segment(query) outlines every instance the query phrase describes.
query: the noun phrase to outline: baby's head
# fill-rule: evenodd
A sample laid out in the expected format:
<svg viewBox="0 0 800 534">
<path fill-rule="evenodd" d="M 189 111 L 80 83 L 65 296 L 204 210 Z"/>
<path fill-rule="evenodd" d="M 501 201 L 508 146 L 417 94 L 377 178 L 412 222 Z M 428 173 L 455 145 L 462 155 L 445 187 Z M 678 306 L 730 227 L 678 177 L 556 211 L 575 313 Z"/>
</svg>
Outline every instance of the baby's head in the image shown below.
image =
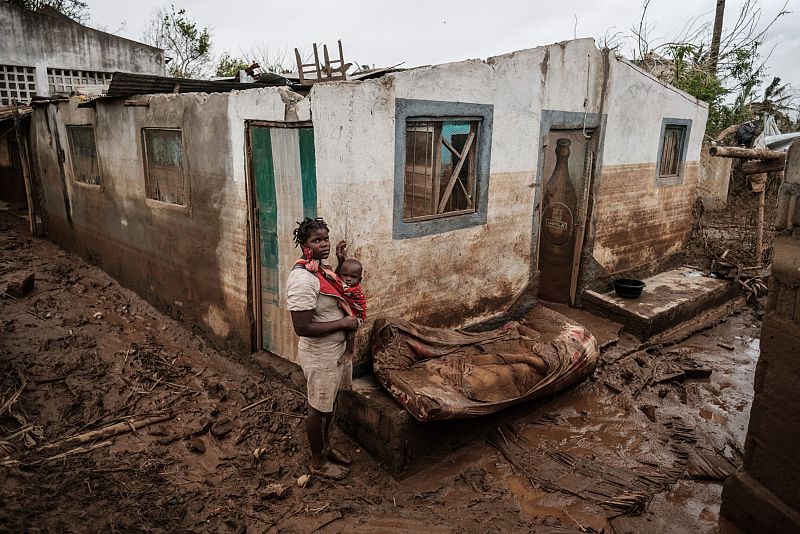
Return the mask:
<svg viewBox="0 0 800 534">
<path fill-rule="evenodd" d="M 342 264 L 340 272 L 340 277 L 349 287 L 353 287 L 359 284 L 362 278 L 362 267 L 361 263 L 354 259 L 346 259 Z"/>
</svg>

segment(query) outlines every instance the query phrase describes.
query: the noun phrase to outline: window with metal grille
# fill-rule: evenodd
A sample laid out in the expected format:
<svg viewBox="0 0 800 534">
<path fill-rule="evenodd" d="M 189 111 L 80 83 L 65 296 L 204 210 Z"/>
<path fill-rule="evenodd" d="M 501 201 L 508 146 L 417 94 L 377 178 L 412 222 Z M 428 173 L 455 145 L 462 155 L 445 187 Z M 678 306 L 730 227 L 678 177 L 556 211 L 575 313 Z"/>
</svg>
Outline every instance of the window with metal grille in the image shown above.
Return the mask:
<svg viewBox="0 0 800 534">
<path fill-rule="evenodd" d="M 476 150 L 480 120 L 468 119 L 408 119 L 406 123 L 406 146 L 403 217 L 404 221 L 427 219 L 475 212 L 476 180 Z"/>
<path fill-rule="evenodd" d="M 112 73 L 93 71 L 47 68 L 49 90 L 51 95 L 60 95 L 69 96 L 82 86 L 99 86 L 107 88 L 110 83 L 112 77 Z"/>
<path fill-rule="evenodd" d="M 682 183 L 688 143 L 691 121 L 686 119 L 663 119 L 657 162 L 656 184 L 660 186 L 667 185 L 677 185 Z"/>
<path fill-rule="evenodd" d="M 146 193 L 148 198 L 167 203 L 185 206 L 188 204 L 188 182 L 185 175 L 184 154 L 181 129 L 143 128 L 143 141 L 145 165 Z"/>
<path fill-rule="evenodd" d="M 100 185 L 100 174 L 98 158 L 93 126 L 89 125 L 69 125 L 67 128 L 72 158 L 72 163 L 75 180 L 82 183 L 94 185 Z"/>
<path fill-rule="evenodd" d="M 34 67 L 5 65 L 0 65 L 0 105 L 6 106 L 11 104 L 15 101 L 22 103 L 28 104 L 36 93 L 34 72 Z"/>
</svg>

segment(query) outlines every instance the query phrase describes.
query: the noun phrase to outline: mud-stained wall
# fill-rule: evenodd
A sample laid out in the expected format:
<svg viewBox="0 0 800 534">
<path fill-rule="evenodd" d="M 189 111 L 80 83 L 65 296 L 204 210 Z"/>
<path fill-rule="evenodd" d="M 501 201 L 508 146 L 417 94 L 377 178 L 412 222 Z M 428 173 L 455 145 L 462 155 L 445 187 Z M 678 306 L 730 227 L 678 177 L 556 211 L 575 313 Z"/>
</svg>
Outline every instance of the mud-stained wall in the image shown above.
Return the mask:
<svg viewBox="0 0 800 534">
<path fill-rule="evenodd" d="M 612 60 L 610 64 L 608 96 L 605 107 L 608 117 L 604 141 L 602 168 L 598 179 L 592 225 L 594 240 L 590 277 L 592 289 L 604 290 L 609 279 L 630 273 L 657 272 L 675 261 L 683 247 L 691 226 L 691 214 L 699 173 L 700 150 L 707 117 L 707 105 L 673 87 L 664 85 L 626 61 Z M 659 155 L 663 119 L 691 119 L 684 174 L 679 185 L 657 185 L 656 161 Z"/>
<path fill-rule="evenodd" d="M 74 250 L 170 314 L 205 331 L 210 338 L 220 343 L 229 342 L 249 350 L 250 328 L 247 305 L 247 208 L 244 176 L 243 121 L 230 119 L 230 94 L 151 95 L 149 107 L 126 107 L 121 100 L 99 103 L 96 108 L 77 108 L 74 102 L 36 107 L 33 126 L 37 170 L 49 216 L 49 233 L 56 242 Z M 185 175 L 189 182 L 189 204 L 184 207 L 146 198 L 142 140 L 142 127 L 181 128 L 183 135 Z M 93 124 L 102 179 L 98 187 L 75 181 L 66 126 L 73 124 Z M 275 101 L 282 114 L 283 105 L 276 89 L 261 99 Z"/>
<path fill-rule="evenodd" d="M 458 326 L 485 319 L 502 311 L 525 288 L 532 276 L 532 251 L 537 240 L 535 218 L 541 177 L 537 176 L 542 109 L 596 112 L 599 108 L 603 60 L 592 40 L 584 39 L 494 57 L 415 69 L 362 83 L 320 84 L 311 93 L 312 116 L 314 121 L 319 183 L 319 212 L 331 225 L 334 239 L 347 238 L 351 251 L 365 266 L 364 286 L 369 297 L 369 318 L 385 315 L 399 316 L 435 326 Z M 395 102 L 397 98 L 443 102 L 477 103 L 494 106 L 486 224 L 451 231 L 403 239 L 393 239 L 393 205 L 402 199 L 395 198 Z"/>
</svg>

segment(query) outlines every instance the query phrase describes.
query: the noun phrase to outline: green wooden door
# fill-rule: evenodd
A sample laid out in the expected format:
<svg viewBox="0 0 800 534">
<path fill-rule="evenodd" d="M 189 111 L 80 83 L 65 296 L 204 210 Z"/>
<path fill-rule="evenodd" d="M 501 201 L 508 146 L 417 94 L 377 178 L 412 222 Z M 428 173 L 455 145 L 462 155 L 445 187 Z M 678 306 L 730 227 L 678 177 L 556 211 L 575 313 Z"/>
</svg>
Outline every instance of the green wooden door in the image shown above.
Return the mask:
<svg viewBox="0 0 800 534">
<path fill-rule="evenodd" d="M 260 283 L 262 348 L 291 360 L 296 361 L 296 338 L 291 323 L 291 318 L 286 306 L 285 283 L 292 266 L 299 256 L 299 250 L 294 246 L 292 233 L 297 221 L 305 217 L 317 217 L 316 175 L 313 134 L 313 128 L 276 128 L 252 125 L 250 131 L 251 160 L 250 165 L 254 182 L 259 246 Z"/>
</svg>

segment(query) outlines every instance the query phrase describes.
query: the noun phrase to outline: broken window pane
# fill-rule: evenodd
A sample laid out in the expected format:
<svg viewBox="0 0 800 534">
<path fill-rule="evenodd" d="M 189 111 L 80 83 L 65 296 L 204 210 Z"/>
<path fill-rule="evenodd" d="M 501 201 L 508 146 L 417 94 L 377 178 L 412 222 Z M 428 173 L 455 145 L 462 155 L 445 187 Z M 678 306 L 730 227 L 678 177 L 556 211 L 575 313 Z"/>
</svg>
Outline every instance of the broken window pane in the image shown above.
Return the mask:
<svg viewBox="0 0 800 534">
<path fill-rule="evenodd" d="M 680 125 L 669 125 L 665 127 L 662 145 L 661 158 L 659 164 L 659 178 L 666 178 L 679 177 L 681 170 L 682 153 L 684 145 L 684 138 L 687 127 Z"/>
<path fill-rule="evenodd" d="M 173 204 L 187 205 L 188 196 L 184 174 L 184 158 L 182 140 L 182 131 L 178 129 L 165 129 L 145 128 L 143 130 L 147 196 L 152 199 Z"/>
<path fill-rule="evenodd" d="M 76 126 L 72 125 L 67 127 L 72 157 L 72 161 L 75 180 L 79 182 L 95 185 L 100 185 L 100 173 L 93 127 L 90 125 L 82 125 Z"/>
<path fill-rule="evenodd" d="M 424 120 L 408 120 L 406 126 L 406 150 L 404 184 L 404 220 L 436 217 L 475 212 L 476 179 L 475 181 L 477 134 L 480 121 L 467 119 L 459 120 L 428 119 Z"/>
</svg>

